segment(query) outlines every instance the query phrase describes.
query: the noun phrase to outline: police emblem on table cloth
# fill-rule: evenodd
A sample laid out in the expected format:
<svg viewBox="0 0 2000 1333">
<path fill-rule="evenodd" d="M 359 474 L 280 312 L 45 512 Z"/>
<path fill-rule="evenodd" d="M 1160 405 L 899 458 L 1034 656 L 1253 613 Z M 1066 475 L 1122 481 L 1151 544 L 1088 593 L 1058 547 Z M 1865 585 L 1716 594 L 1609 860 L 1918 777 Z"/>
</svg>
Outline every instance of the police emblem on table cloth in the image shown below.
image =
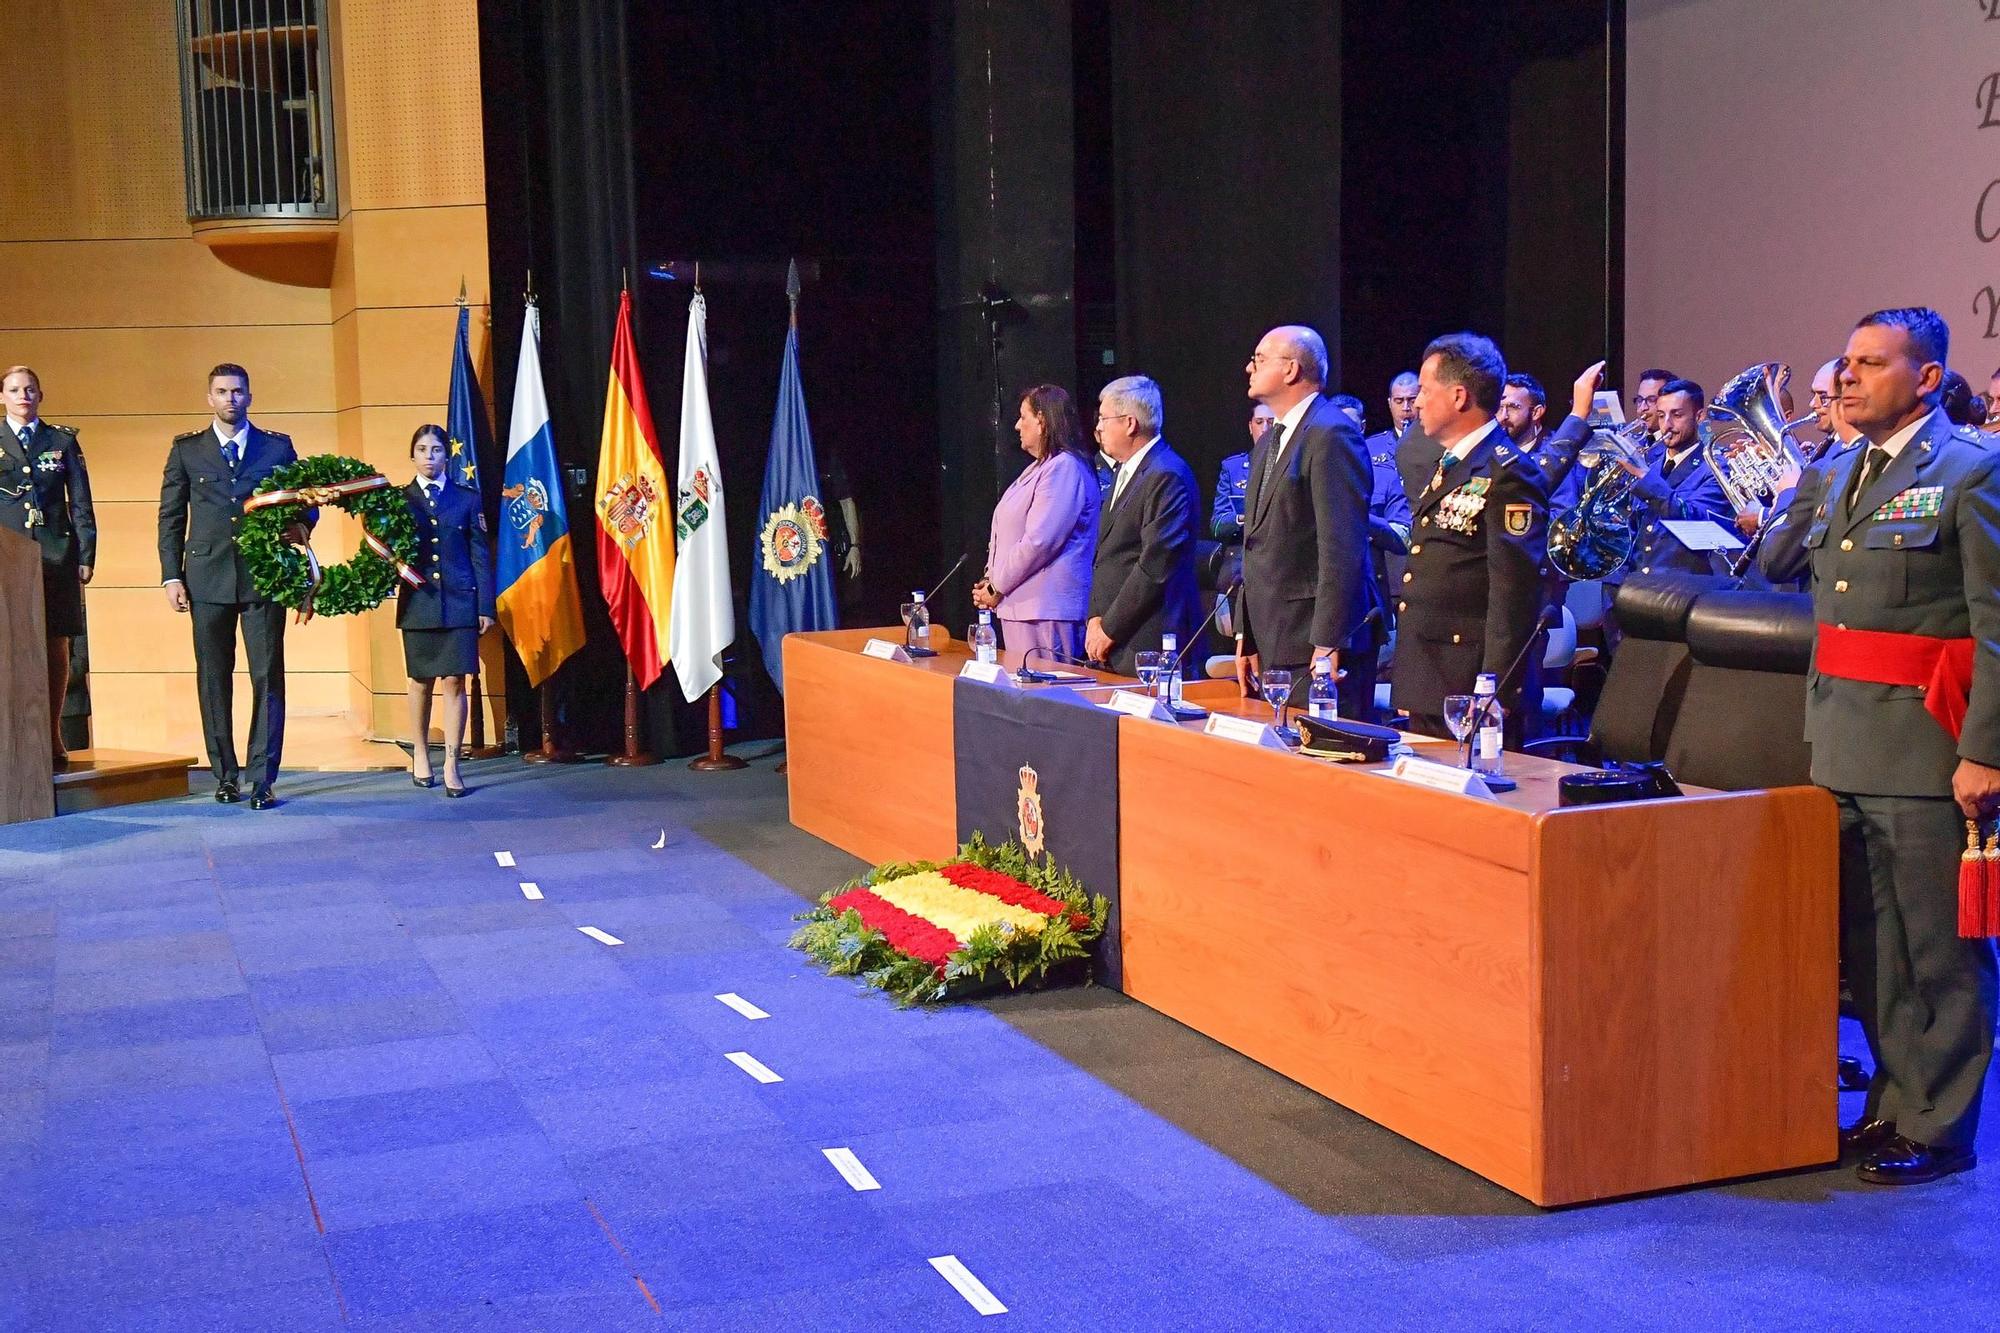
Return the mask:
<svg viewBox="0 0 2000 1333">
<path fill-rule="evenodd" d="M 1485 507 L 1490 478 L 1476 476 L 1440 500 L 1436 525 L 1447 531 L 1469 535 L 1477 531 L 1477 522 Z"/>
<path fill-rule="evenodd" d="M 1871 516 L 1874 520 L 1892 520 L 1938 516 L 1941 511 L 1943 487 L 1934 485 L 1906 489 L 1878 508 Z"/>
<path fill-rule="evenodd" d="M 786 503 L 770 513 L 760 536 L 763 568 L 782 585 L 807 574 L 822 553 L 826 533 L 823 509 L 815 497 L 806 496 L 798 504 Z"/>
<path fill-rule="evenodd" d="M 1030 857 L 1043 855 L 1045 830 L 1041 798 L 1038 790 L 1039 776 L 1032 766 L 1024 765 L 1017 771 L 1020 781 L 1017 790 L 1018 831 L 1022 845 Z"/>
</svg>

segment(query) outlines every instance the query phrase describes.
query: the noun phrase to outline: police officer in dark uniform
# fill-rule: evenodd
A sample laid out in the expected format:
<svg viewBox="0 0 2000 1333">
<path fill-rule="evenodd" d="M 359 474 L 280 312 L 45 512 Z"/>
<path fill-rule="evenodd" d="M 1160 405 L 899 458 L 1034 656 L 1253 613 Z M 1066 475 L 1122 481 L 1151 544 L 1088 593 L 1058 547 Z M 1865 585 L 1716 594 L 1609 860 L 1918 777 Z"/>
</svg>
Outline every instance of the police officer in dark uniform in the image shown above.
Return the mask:
<svg viewBox="0 0 2000 1333">
<path fill-rule="evenodd" d="M 1222 591 L 1237 586 L 1241 581 L 1244 525 L 1248 483 L 1250 452 L 1227 455 L 1221 462 L 1211 505 L 1210 536 L 1225 548 L 1216 587 Z M 1248 425 L 1253 445 L 1277 418 L 1263 403 L 1253 403 Z M 1236 631 L 1236 609 L 1225 601 L 1217 613 L 1216 626 L 1218 633 L 1232 638 Z"/>
<path fill-rule="evenodd" d="M 88 474 L 74 428 L 42 422 L 38 412 L 43 393 L 35 370 L 17 365 L 0 374 L 0 403 L 5 403 L 5 430 L 0 432 L 0 527 L 25 533 L 40 544 L 43 563 L 43 590 L 50 704 L 52 757 L 57 770 L 67 765 L 68 755 L 61 736 L 61 713 L 68 686 L 71 638 L 85 633 L 82 587 L 94 576 L 96 529 Z"/>
<path fill-rule="evenodd" d="M 1717 572 L 1712 554 L 1686 547 L 1665 528 L 1663 520 L 1709 520 L 1733 530 L 1735 515 L 1713 469 L 1707 464 L 1706 445 L 1699 435 L 1699 420 L 1708 400 L 1700 384 L 1677 378 L 1664 384 L 1657 399 L 1661 426 L 1658 441 L 1647 454 L 1648 470 L 1634 485 L 1636 538 L 1633 568 L 1643 575 L 1674 570 L 1703 576 Z"/>
<path fill-rule="evenodd" d="M 478 670 L 478 639 L 494 623 L 496 594 L 491 550 L 479 494 L 453 484 L 448 471 L 450 447 L 444 427 L 428 424 L 418 427 L 410 446 L 417 473 L 405 493 L 419 535 L 416 566 L 428 579 L 420 589 L 398 583 L 397 623 L 403 634 L 410 710 L 414 785 L 425 789 L 438 785 L 431 770 L 428 741 L 433 686 L 443 694 L 444 782 L 447 797 L 463 797 L 467 791 L 459 772 L 459 758 L 468 716 L 464 679 Z"/>
<path fill-rule="evenodd" d="M 1923 307 L 1879 311 L 1864 318 L 1849 337 L 1838 386 L 1843 417 L 1863 438 L 1829 453 L 1784 491 L 1758 557 L 1768 578 L 1778 583 L 1809 573 L 1817 632 L 1805 714 L 1814 782 L 1830 790 L 1839 809 L 1842 952 L 1875 1068 L 1861 1119 L 1841 1131 L 1842 1151 L 1860 1159 L 1860 1178 L 1887 1185 L 1920 1183 L 1969 1168 L 1995 1032 L 1996 970 L 1991 941 L 1959 935 L 1957 866 L 1965 819 L 2000 812 L 2000 455 L 1989 436 L 1949 422 L 1937 408 L 1949 335 L 1943 318 Z"/>
<path fill-rule="evenodd" d="M 1437 338 L 1426 348 L 1420 372 L 1417 426 L 1443 450 L 1429 475 L 1416 475 L 1405 450 L 1403 478 L 1414 518 L 1407 565 L 1398 592 L 1399 627 L 1392 671 L 1392 705 L 1410 714 L 1412 729 L 1432 736 L 1450 736 L 1442 714 L 1445 695 L 1470 693 L 1481 672 L 1503 677 L 1534 633 L 1543 597 L 1541 569 L 1546 547 L 1547 483 L 1531 460 L 1518 452 L 1495 418 L 1507 369 L 1495 344 L 1478 334 L 1460 333 Z M 1511 742 L 1520 743 L 1522 678 L 1531 675 L 1535 664 L 1527 661 L 1501 693 Z"/>
<path fill-rule="evenodd" d="M 252 809 L 264 810 L 278 804 L 273 788 L 282 752 L 285 694 L 283 643 L 285 607 L 262 596 L 237 545 L 236 530 L 245 502 L 269 474 L 298 460 L 290 437 L 260 429 L 247 420 L 251 397 L 248 371 L 226 362 L 210 371 L 207 397 L 215 418 L 203 428 L 174 438 L 165 462 L 159 511 L 159 548 L 163 585 L 172 608 L 192 616 L 198 696 L 208 757 L 217 782 L 215 800 L 227 804 L 240 800 L 240 778 L 246 770 L 252 784 Z M 252 710 L 247 766 L 239 767 L 233 732 L 232 680 L 239 624 L 251 683 Z"/>
</svg>

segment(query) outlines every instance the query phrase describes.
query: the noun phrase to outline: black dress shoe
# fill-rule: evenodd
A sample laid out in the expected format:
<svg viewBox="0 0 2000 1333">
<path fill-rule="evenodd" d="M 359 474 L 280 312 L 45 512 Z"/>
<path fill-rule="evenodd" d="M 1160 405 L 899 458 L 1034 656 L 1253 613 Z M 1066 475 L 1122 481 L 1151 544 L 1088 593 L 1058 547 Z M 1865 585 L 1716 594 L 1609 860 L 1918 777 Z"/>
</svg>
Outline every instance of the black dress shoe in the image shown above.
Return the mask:
<svg viewBox="0 0 2000 1333">
<path fill-rule="evenodd" d="M 469 788 L 463 787 L 455 787 L 448 784 L 445 787 L 445 795 L 449 798 L 464 798 L 468 793 Z"/>
<path fill-rule="evenodd" d="M 1869 1087 L 1871 1079 L 1860 1060 L 1854 1057 L 1842 1056 L 1837 1058 L 1837 1085 L 1840 1091 L 1864 1091 Z"/>
<path fill-rule="evenodd" d="M 1946 1149 L 1922 1144 L 1898 1135 L 1856 1169 L 1857 1176 L 1868 1183 L 1894 1186 L 1927 1183 L 1955 1173 L 1971 1169 L 1976 1165 L 1976 1154 L 1970 1149 Z"/>
<path fill-rule="evenodd" d="M 439 784 L 438 778 L 434 775 L 418 776 L 413 773 L 412 777 L 413 785 L 419 788 L 428 789 L 436 788 Z"/>
<path fill-rule="evenodd" d="M 218 803 L 227 804 L 233 804 L 241 799 L 239 785 L 234 781 L 223 781 L 218 783 L 213 797 Z"/>
<path fill-rule="evenodd" d="M 1878 1119 L 1864 1119 L 1841 1129 L 1839 1136 L 1839 1145 L 1842 1156 L 1871 1156 L 1891 1143 L 1898 1137 L 1894 1123 Z"/>
<path fill-rule="evenodd" d="M 274 807 L 279 803 L 272 788 L 269 784 L 259 784 L 254 788 L 250 803 L 253 810 L 264 810 Z"/>
</svg>

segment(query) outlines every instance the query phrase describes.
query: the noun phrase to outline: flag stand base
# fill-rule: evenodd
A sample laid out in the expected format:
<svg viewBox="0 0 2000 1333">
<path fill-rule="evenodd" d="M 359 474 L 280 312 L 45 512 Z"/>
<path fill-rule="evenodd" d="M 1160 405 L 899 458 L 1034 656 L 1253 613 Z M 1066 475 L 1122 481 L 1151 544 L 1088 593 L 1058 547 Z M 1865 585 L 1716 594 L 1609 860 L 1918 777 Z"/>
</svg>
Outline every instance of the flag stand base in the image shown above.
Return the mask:
<svg viewBox="0 0 2000 1333">
<path fill-rule="evenodd" d="M 746 761 L 726 753 L 723 747 L 723 734 L 718 683 L 708 691 L 708 749 L 706 754 L 690 762 L 688 766 L 691 770 L 707 772 L 740 770 L 747 767 Z"/>
<path fill-rule="evenodd" d="M 555 711 L 551 680 L 545 680 L 540 688 L 541 746 L 535 750 L 522 752 L 522 762 L 529 764 L 572 764 L 581 762 L 581 756 L 575 751 L 555 743 Z"/>
<path fill-rule="evenodd" d="M 624 706 L 624 752 L 608 755 L 604 761 L 608 766 L 625 768 L 651 766 L 661 762 L 657 756 L 644 749 L 640 738 L 639 693 L 635 677 L 628 663 L 625 683 Z"/>
</svg>

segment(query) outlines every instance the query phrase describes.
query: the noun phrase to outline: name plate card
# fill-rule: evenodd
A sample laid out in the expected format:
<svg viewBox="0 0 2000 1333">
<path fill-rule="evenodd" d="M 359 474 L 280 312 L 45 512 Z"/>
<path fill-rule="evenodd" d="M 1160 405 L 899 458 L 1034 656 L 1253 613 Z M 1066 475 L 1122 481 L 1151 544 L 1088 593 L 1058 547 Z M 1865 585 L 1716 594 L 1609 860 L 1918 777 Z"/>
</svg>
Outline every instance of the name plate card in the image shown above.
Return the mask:
<svg viewBox="0 0 2000 1333">
<path fill-rule="evenodd" d="M 1270 724 L 1250 718 L 1211 712 L 1203 729 L 1205 735 L 1216 736 L 1243 744 L 1286 750 L 1290 749 Z"/>
<path fill-rule="evenodd" d="M 972 660 L 962 664 L 960 677 L 976 680 L 989 685 L 1007 689 L 1017 688 L 1017 683 L 1011 672 L 999 663 Z"/>
<path fill-rule="evenodd" d="M 881 660 L 906 663 L 912 662 L 912 658 L 903 645 L 887 640 L 872 638 L 865 643 L 861 655 Z"/>
<path fill-rule="evenodd" d="M 1478 773 L 1470 769 L 1435 762 L 1406 755 L 1398 758 L 1385 774 L 1393 778 L 1437 790 L 1446 791 L 1490 801 L 1494 799 L 1493 793 Z"/>
<path fill-rule="evenodd" d="M 1137 718 L 1172 722 L 1176 721 L 1165 703 L 1151 693 L 1129 690 L 1120 690 L 1113 693 L 1102 706 Z"/>
</svg>

